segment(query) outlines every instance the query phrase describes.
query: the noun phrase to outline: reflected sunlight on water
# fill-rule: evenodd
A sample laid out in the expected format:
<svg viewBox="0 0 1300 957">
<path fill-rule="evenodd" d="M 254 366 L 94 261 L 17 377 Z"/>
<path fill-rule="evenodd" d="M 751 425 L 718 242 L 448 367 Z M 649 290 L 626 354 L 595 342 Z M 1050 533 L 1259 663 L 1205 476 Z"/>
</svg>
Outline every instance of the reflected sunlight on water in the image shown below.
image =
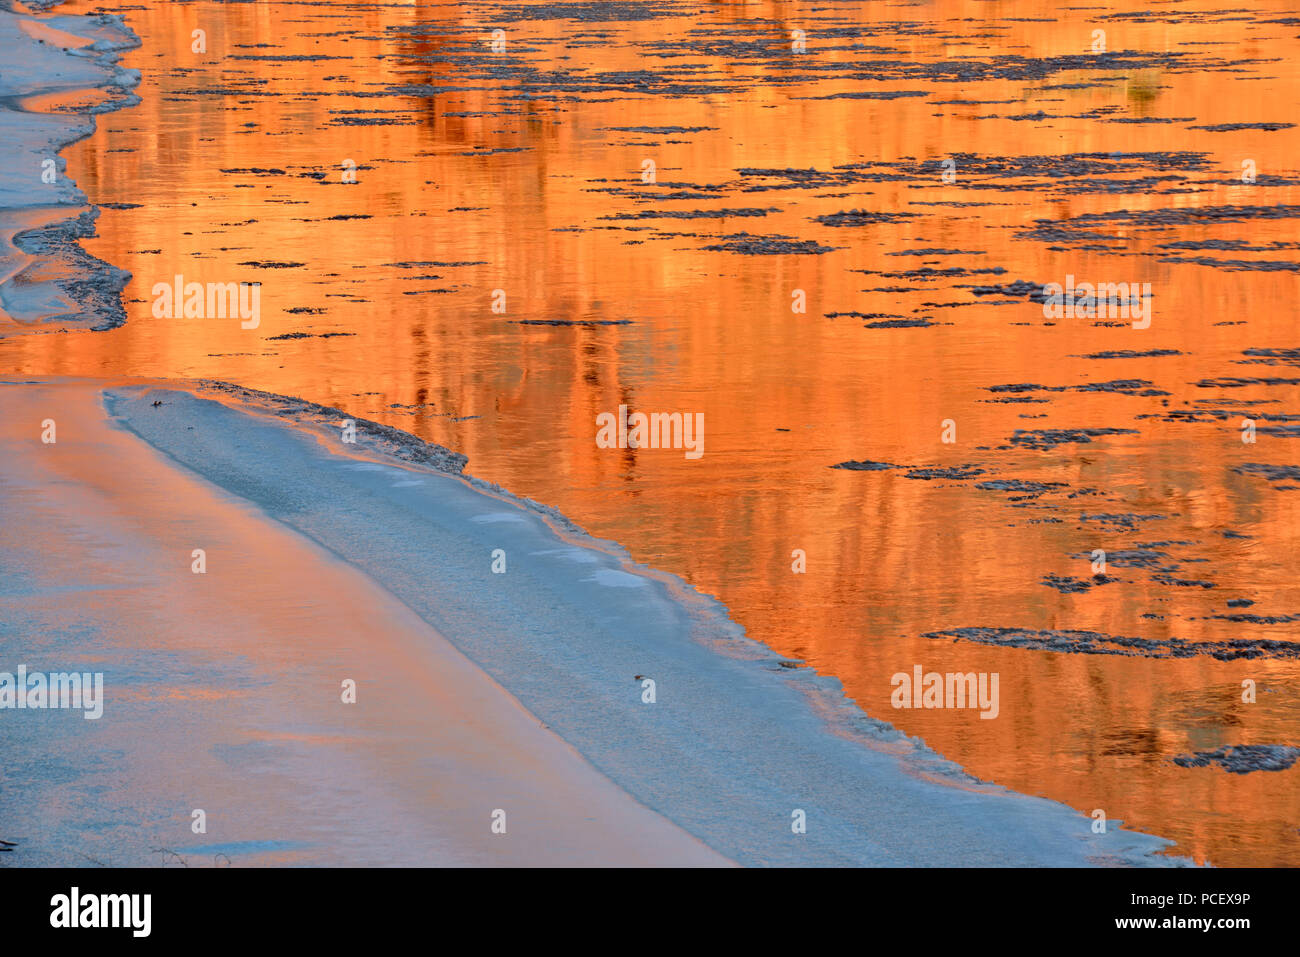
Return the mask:
<svg viewBox="0 0 1300 957">
<path fill-rule="evenodd" d="M 123 60 L 144 73 L 139 107 L 100 117 L 98 133 L 67 151 L 70 175 L 104 211 L 88 251 L 131 272 L 125 326 L 111 332 L 0 339 L 3 369 L 24 374 L 213 377 L 340 407 L 467 453 L 471 473 L 557 507 L 586 528 L 721 598 L 755 638 L 841 679 L 850 697 L 981 777 L 1177 840 L 1177 852 L 1222 865 L 1294 863 L 1300 850 L 1294 771 L 1241 774 L 1174 764 L 1174 756 L 1242 744 L 1296 745 L 1297 660 L 1259 640 L 1292 641 L 1300 594 L 1286 563 L 1300 545 L 1290 475 L 1247 466 L 1295 464 L 1297 271 L 1296 128 L 1284 128 L 1300 92 L 1285 5 L 1270 1 L 1239 15 L 1123 2 L 1074 12 L 1051 3 L 661 3 L 638 4 L 143 3 L 123 10 L 144 45 Z M 1010 646 L 995 633 L 925 636 L 965 628 L 1089 631 L 1158 641 L 1243 642 L 1242 656 L 1060 653 Z M 891 675 L 924 669 L 1001 673 L 1001 715 L 891 708 Z M 705 454 L 596 447 L 596 416 L 618 409 L 704 413 Z M 261 321 L 153 318 L 151 288 L 178 275 L 200 282 L 262 282 Z M 1045 317 L 1037 289 L 1075 281 L 1151 283 L 1152 324 Z M 1092 550 L 1108 551 L 1107 580 L 1093 579 Z M 193 29 L 207 29 L 207 54 L 189 53 Z M 1258 442 L 1241 442 L 1242 417 L 1258 420 Z M 831 469 L 844 461 L 887 463 L 888 469 Z M 1258 703 L 1241 702 L 1242 680 L 1258 682 Z M 791 51 L 791 30 L 806 31 L 807 53 Z M 488 47 L 495 27 L 507 31 L 504 54 Z M 792 573 L 793 551 L 807 554 L 807 573 Z"/>
</svg>

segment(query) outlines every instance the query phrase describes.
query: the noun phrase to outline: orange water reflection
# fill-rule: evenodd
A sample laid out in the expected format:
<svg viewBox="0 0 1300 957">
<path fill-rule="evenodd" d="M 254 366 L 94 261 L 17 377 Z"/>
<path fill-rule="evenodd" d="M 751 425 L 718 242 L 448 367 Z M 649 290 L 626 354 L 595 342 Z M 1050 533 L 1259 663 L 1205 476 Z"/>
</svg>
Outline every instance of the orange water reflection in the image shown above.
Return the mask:
<svg viewBox="0 0 1300 957">
<path fill-rule="evenodd" d="M 1242 364 L 1244 349 L 1293 349 L 1297 273 L 1163 261 L 1174 257 L 1293 262 L 1293 217 L 1157 224 L 1129 219 L 1105 227 L 1113 241 L 1054 241 L 1025 235 L 1032 223 L 1098 213 L 1293 203 L 1298 129 L 1195 130 L 1189 127 L 1286 122 L 1300 91 L 1283 3 L 1262 3 L 1249 14 L 1124 15 L 1142 3 L 1072 13 L 1039 1 L 1004 3 L 662 5 L 663 12 L 705 12 L 640 20 L 515 19 L 522 4 L 143 4 L 126 12 L 144 45 L 125 62 L 144 71 L 140 107 L 102 117 L 98 134 L 69 151 L 69 172 L 94 201 L 142 206 L 103 214 L 91 253 L 131 271 L 127 326 L 112 332 L 0 341 L 5 372 L 215 377 L 341 407 L 466 452 L 472 473 L 558 507 L 584 526 L 723 599 L 754 637 L 842 679 L 849 696 L 982 777 L 1175 839 L 1178 852 L 1223 865 L 1295 864 L 1300 855 L 1296 770 L 1243 774 L 1174 765 L 1172 756 L 1237 744 L 1298 744 L 1295 659 L 1162 659 L 1050 653 L 924 638 L 925 632 L 970 626 L 1069 629 L 1185 641 L 1294 637 L 1293 626 L 1207 618 L 1237 610 L 1277 618 L 1300 613 L 1300 592 L 1286 567 L 1299 544 L 1292 496 L 1234 465 L 1296 463 L 1283 432 L 1242 444 L 1237 413 L 1297 414 L 1294 383 L 1223 389 L 1193 383 L 1226 377 L 1288 377 L 1287 364 Z M 1151 282 L 1155 317 L 1147 331 L 1067 319 L 1048 326 L 1038 304 L 1005 293 L 977 297 L 962 286 L 1066 279 Z M 1001 673 L 1001 716 L 890 708 L 891 674 L 924 668 Z M 706 455 L 596 448 L 594 417 L 617 408 L 704 412 Z M 150 288 L 179 274 L 196 281 L 262 281 L 262 322 L 154 319 Z M 1128 192 L 1093 191 L 1098 175 L 1055 168 L 1004 179 L 989 164 L 1001 156 L 1171 152 L 1203 155 L 1197 162 L 1147 160 L 1111 178 L 1150 180 Z M 962 71 L 972 59 L 1084 56 L 1102 27 L 1110 49 L 1136 55 L 1033 76 Z M 1089 552 L 1145 547 L 1178 569 L 1111 566 L 1116 582 L 1070 593 L 1043 584 L 1045 575 L 1089 579 Z M 1132 428 L 1138 431 L 1045 450 L 1005 446 L 1016 429 Z M 822 255 L 752 255 L 704 249 L 746 233 L 838 247 Z M 828 467 L 846 460 L 985 468 L 979 477 L 930 480 Z M 1147 380 L 1134 391 L 989 392 L 990 386 L 1027 383 L 1057 388 L 1120 379 Z M 1023 500 L 976 483 L 1002 478 L 1065 483 L 1062 491 Z M 846 229 L 812 219 L 856 209 L 908 216 Z M 1257 247 L 1243 252 L 1160 250 L 1162 244 L 1215 239 Z M 867 328 L 848 312 L 934 321 L 918 328 Z M 794 176 L 739 171 L 836 171 L 812 188 L 791 188 Z M 1178 354 L 1098 361 L 1079 357 L 1114 349 Z M 766 211 L 711 218 L 660 217 L 663 211 Z M 493 57 L 487 43 L 494 26 L 507 29 L 507 53 Z M 556 319 L 631 323 L 566 327 L 517 323 Z M 809 52 L 785 53 L 792 29 L 807 30 Z M 1233 413 L 1186 422 L 1169 413 L 1199 408 Z M 192 30 L 208 30 L 208 53 L 190 53 Z M 1125 524 L 1080 514 L 1159 515 Z M 924 96 L 814 99 L 863 91 Z M 643 159 L 655 159 L 658 183 L 641 182 Z M 951 185 L 933 163 L 959 157 Z M 1258 682 L 1258 702 L 1240 701 L 1245 678 Z M 942 420 L 955 420 L 957 443 L 940 442 Z M 806 290 L 807 313 L 791 313 L 794 289 Z M 495 289 L 507 292 L 507 314 L 491 312 Z M 806 574 L 791 572 L 793 550 L 807 553 Z M 1239 180 L 1246 159 L 1260 171 L 1254 185 Z M 358 183 L 343 183 L 344 160 L 358 164 Z"/>
</svg>

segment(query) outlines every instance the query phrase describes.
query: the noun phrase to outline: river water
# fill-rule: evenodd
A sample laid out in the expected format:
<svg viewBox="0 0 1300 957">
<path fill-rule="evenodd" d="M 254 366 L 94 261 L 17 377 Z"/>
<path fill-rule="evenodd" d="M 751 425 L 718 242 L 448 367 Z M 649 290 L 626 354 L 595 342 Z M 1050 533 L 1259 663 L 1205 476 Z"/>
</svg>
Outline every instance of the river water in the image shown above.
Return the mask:
<svg viewBox="0 0 1300 957">
<path fill-rule="evenodd" d="M 1210 4 L 933 2 L 173 3 L 145 0 L 120 9 L 143 43 L 122 62 L 143 72 L 139 106 L 99 117 L 97 133 L 67 150 L 68 173 L 103 211 L 87 251 L 132 273 L 120 329 L 0 338 L 0 372 L 25 374 L 208 377 L 302 397 L 401 428 L 469 455 L 468 472 L 557 507 L 585 528 L 722 599 L 753 637 L 842 681 L 848 696 L 983 778 L 1176 840 L 1175 853 L 1222 865 L 1294 864 L 1300 857 L 1297 769 L 1239 772 L 1262 758 L 1287 764 L 1299 743 L 1300 595 L 1289 563 L 1300 546 L 1297 337 L 1297 20 L 1277 1 L 1233 11 Z M 237 318 L 155 318 L 155 283 L 261 282 L 260 324 L 246 330 Z M 925 671 L 999 674 L 999 711 L 893 708 L 893 674 Z M 599 447 L 595 417 L 618 409 L 703 415 L 703 450 Z M 1074 283 L 1149 283 L 1148 324 L 1123 314 L 1046 316 L 1039 290 Z"/>
</svg>

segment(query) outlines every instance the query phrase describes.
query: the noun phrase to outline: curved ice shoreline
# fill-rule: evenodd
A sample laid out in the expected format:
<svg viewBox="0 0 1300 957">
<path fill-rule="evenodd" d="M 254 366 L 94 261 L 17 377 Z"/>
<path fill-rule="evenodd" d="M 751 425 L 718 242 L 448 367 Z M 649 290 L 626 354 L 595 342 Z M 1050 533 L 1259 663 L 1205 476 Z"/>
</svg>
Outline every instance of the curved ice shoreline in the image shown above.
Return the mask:
<svg viewBox="0 0 1300 957">
<path fill-rule="evenodd" d="M 207 382 L 207 397 L 176 388 L 110 391 L 105 402 L 123 425 L 178 463 L 358 568 L 430 623 L 617 785 L 724 855 L 743 864 L 1001 865 L 1175 864 L 1156 854 L 1168 841 L 1116 829 L 1094 836 L 1089 819 L 1061 805 L 982 784 L 945 759 L 845 700 L 839 682 L 789 664 L 747 636 L 722 605 L 672 576 L 633 563 L 620 545 L 594 539 L 556 511 L 459 473 L 464 459 L 396 430 L 361 425 L 357 448 L 339 445 L 336 423 L 347 414 L 292 399 Z M 40 161 L 94 130 L 93 112 L 129 104 L 138 75 L 116 67 L 116 52 L 137 45 L 118 17 L 20 17 L 0 10 L 0 62 L 34 64 L 29 78 L 7 70 L 0 78 L 0 133 L 23 152 L 0 173 L 0 234 L 15 250 L 0 249 L 0 335 L 56 325 L 108 328 L 124 322 L 119 296 L 129 275 L 82 252 L 74 240 L 92 231 L 97 209 L 79 212 L 86 198 L 64 175 L 60 157 L 56 184 L 40 183 Z M 122 90 L 120 98 L 72 117 L 7 109 L 26 95 L 93 88 Z M 88 56 L 74 56 L 9 29 L 21 18 L 94 40 Z M 654 677 L 659 701 L 643 705 L 636 673 Z M 494 550 L 506 552 L 510 570 L 499 577 L 489 571 Z M 807 812 L 808 834 L 790 832 L 792 810 Z M 35 263 L 43 267 L 39 282 L 22 274 Z"/>
<path fill-rule="evenodd" d="M 0 381 L 0 589 L 0 719 L 5 727 L 0 795 L 0 834 L 8 843 L 4 866 L 241 866 L 726 865 L 728 860 L 618 788 L 419 617 L 356 569 L 248 504 L 180 467 L 108 418 L 101 381 Z M 46 697 L 40 687 L 73 673 L 95 693 Z M 27 424 L 46 416 L 58 441 L 33 440 Z M 509 817 L 504 832 L 490 827 L 498 810 Z M 201 569 L 193 566 L 195 546 L 209 558 Z M 196 808 L 206 814 L 205 827 L 193 827 Z"/>
<path fill-rule="evenodd" d="M 0 336 L 54 328 L 110 329 L 126 321 L 120 295 L 130 274 L 85 253 L 75 241 L 93 234 L 98 208 L 88 207 L 86 195 L 66 176 L 66 162 L 59 151 L 94 131 L 94 115 L 139 102 L 130 90 L 140 82 L 140 72 L 118 66 L 119 54 L 140 44 L 119 15 L 31 15 L 17 12 L 11 4 L 0 3 L 0 143 L 5 145 L 0 170 Z M 84 103 L 44 111 L 28 105 L 36 97 L 85 99 Z"/>
<path fill-rule="evenodd" d="M 360 570 L 430 624 L 622 789 L 728 858 L 747 865 L 981 865 L 986 866 L 1175 865 L 1185 862 L 1158 854 L 1170 841 L 1109 826 L 1107 834 L 1092 834 L 1090 819 L 1063 805 L 975 781 L 956 765 L 845 700 L 839 681 L 790 664 L 745 634 L 720 602 L 700 594 L 679 578 L 633 563 L 621 546 L 591 537 L 554 510 L 461 474 L 465 458 L 392 428 L 358 419 L 356 444 L 344 445 L 338 427 L 346 412 L 220 383 L 108 389 L 105 404 L 116 421 L 172 460 L 300 533 Z M 637 674 L 655 679 L 657 702 L 645 704 Z M 794 810 L 807 813 L 807 834 L 791 833 Z M 491 572 L 496 550 L 505 553 L 506 574 Z"/>
</svg>

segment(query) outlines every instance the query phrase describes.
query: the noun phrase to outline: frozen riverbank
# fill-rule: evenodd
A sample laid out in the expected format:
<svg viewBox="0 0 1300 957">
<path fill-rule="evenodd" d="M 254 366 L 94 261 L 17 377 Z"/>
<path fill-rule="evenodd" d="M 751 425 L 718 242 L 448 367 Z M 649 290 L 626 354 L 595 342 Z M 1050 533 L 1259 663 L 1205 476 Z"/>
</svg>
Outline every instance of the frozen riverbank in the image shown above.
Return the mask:
<svg viewBox="0 0 1300 957">
<path fill-rule="evenodd" d="M 0 336 L 63 328 L 110 328 L 126 321 L 119 296 L 130 275 L 82 251 L 75 240 L 93 234 L 98 209 L 87 205 L 87 198 L 69 177 L 59 150 L 94 131 L 94 115 L 138 102 L 130 90 L 140 82 L 139 72 L 118 66 L 119 53 L 139 44 L 119 15 L 33 15 L 17 12 L 11 4 L 0 4 L 0 162 Z"/>
<path fill-rule="evenodd" d="M 103 673 L 102 713 L 87 720 L 78 710 L 6 709 L 0 800 L 0 837 L 17 845 L 0 863 L 10 866 L 280 864 L 364 865 L 717 864 L 725 860 L 616 788 L 415 614 L 348 564 L 148 447 L 105 416 L 99 389 L 78 383 L 0 385 L 0 513 L 0 672 Z M 52 422 L 49 445 L 28 427 Z M 504 834 L 492 830 L 497 811 L 504 812 Z M 355 682 L 355 703 L 347 703 L 345 682 Z M 171 395 L 157 413 L 172 416 Z"/>
<path fill-rule="evenodd" d="M 199 858 L 217 849 L 266 847 L 273 859 L 311 862 L 493 860 L 524 862 L 959 865 L 1169 864 L 1159 839 L 1117 829 L 1093 835 L 1089 819 L 1062 805 L 984 785 L 843 699 L 838 683 L 796 666 L 745 637 L 723 607 L 668 576 L 634 565 L 616 545 L 594 540 L 553 512 L 457 474 L 464 459 L 399 432 L 358 423 L 355 444 L 341 441 L 342 413 L 228 386 L 111 386 L 84 382 L 1 386 L 8 456 L 1 485 L 8 522 L 0 552 L 9 609 L 0 648 L 7 663 L 105 672 L 104 719 L 23 723 L 4 814 L 25 824 L 19 837 L 55 850 L 159 846 Z M 190 835 L 187 815 L 206 804 L 222 808 L 238 838 Z M 513 735 L 491 730 L 511 696 L 551 732 L 527 741 L 537 722 L 518 721 Z M 488 820 L 496 808 L 520 823 L 493 845 Z M 358 704 L 339 704 L 340 680 L 358 680 Z M 35 424 L 56 419 L 58 444 L 42 445 Z M 55 791 L 65 797 L 38 814 L 30 805 Z M 195 548 L 204 549 L 205 575 L 190 569 Z"/>
</svg>

